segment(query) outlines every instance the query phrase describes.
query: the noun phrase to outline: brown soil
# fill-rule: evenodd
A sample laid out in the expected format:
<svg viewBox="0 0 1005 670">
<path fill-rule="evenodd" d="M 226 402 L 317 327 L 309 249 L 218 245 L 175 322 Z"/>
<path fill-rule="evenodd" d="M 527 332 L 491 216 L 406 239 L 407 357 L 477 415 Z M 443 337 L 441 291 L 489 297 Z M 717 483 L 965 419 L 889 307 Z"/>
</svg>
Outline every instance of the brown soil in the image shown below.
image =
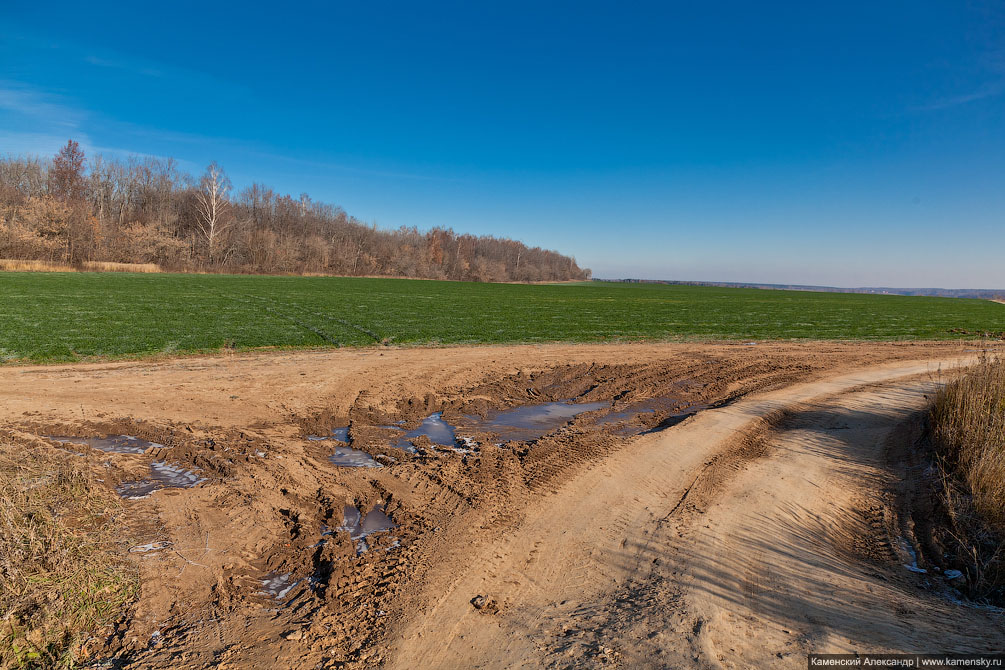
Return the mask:
<svg viewBox="0 0 1005 670">
<path fill-rule="evenodd" d="M 121 533 L 158 549 L 135 553 L 143 594 L 124 620 L 95 643 L 96 654 L 142 668 L 487 667 L 677 666 L 710 667 L 803 666 L 806 651 L 863 650 L 987 649 L 1003 634 L 1000 623 L 924 589 L 923 577 L 905 571 L 888 514 L 891 470 L 884 458 L 888 435 L 922 408 L 940 367 L 970 355 L 960 344 L 819 343 L 570 345 L 425 349 L 379 349 L 224 356 L 152 362 L 0 368 L 0 421 L 15 439 L 34 442 L 43 434 L 131 434 L 165 445 L 142 454 L 110 454 L 77 447 L 109 486 L 142 477 L 154 459 L 199 468 L 207 481 L 192 489 L 166 489 L 126 504 Z M 659 425 L 687 405 L 714 406 L 675 427 L 631 437 L 594 423 L 606 410 L 590 412 L 535 442 L 496 446 L 496 435 L 465 433 L 479 439 L 479 448 L 465 455 L 421 442 L 415 456 L 392 448 L 387 424 L 401 419 L 409 429 L 434 410 L 456 423 L 506 407 L 563 399 L 613 402 L 613 410 L 660 398 L 635 432 Z M 346 532 L 321 537 L 321 526 L 338 527 L 346 503 L 367 511 L 382 500 L 397 529 L 367 538 L 370 550 L 359 556 Z M 326 460 L 335 445 L 304 438 L 348 423 L 354 447 L 397 462 L 381 469 L 336 468 Z M 288 573 L 297 584 L 281 602 L 260 593 L 265 576 Z"/>
</svg>

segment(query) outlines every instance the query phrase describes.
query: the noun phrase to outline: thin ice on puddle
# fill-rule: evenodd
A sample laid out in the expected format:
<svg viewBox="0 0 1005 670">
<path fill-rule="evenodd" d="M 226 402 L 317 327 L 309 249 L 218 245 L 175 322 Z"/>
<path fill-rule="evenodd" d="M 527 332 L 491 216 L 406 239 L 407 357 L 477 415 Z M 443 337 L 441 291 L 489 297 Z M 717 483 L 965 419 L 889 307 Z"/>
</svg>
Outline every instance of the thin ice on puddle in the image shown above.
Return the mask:
<svg viewBox="0 0 1005 670">
<path fill-rule="evenodd" d="M 336 446 L 333 455 L 328 458 L 330 462 L 337 466 L 343 467 L 360 468 L 379 468 L 383 467 L 380 463 L 375 460 L 371 455 L 363 451 L 348 447 Z"/>
<path fill-rule="evenodd" d="M 109 435 L 105 437 L 92 437 L 88 438 L 69 436 L 45 435 L 44 437 L 63 444 L 85 445 L 109 453 L 122 453 L 141 454 L 151 447 L 161 447 L 164 445 L 138 438 L 130 435 Z"/>
<path fill-rule="evenodd" d="M 385 532 L 397 527 L 385 513 L 383 503 L 377 503 L 373 509 L 364 516 L 359 509 L 351 505 L 345 505 L 342 525 L 338 526 L 334 531 L 344 531 L 349 533 L 351 539 L 357 542 L 356 548 L 358 556 L 369 550 L 369 544 L 364 539 L 375 533 Z M 321 535 L 328 533 L 323 527 Z"/>
<path fill-rule="evenodd" d="M 299 581 L 291 581 L 292 573 L 281 574 L 274 572 L 268 574 L 262 581 L 263 590 L 260 594 L 270 596 L 278 600 L 285 598 L 293 588 L 299 584 Z"/>
<path fill-rule="evenodd" d="M 169 464 L 163 461 L 156 461 L 150 464 L 150 478 L 137 481 L 129 481 L 119 484 L 116 489 L 120 496 L 129 500 L 145 499 L 155 491 L 166 488 L 191 488 L 206 480 L 193 471 L 185 469 L 180 466 Z"/>
</svg>

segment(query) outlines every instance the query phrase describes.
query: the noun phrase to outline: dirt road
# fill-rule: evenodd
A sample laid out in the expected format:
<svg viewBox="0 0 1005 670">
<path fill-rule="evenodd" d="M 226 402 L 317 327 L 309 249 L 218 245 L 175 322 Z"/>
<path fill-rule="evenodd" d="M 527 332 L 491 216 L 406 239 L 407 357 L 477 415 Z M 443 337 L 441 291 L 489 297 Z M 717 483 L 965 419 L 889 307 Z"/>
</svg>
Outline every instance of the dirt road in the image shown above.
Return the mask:
<svg viewBox="0 0 1005 670">
<path fill-rule="evenodd" d="M 697 667 L 755 667 L 772 661 L 803 667 L 807 650 L 864 649 L 987 648 L 1003 633 L 998 619 L 932 596 L 922 577 L 905 570 L 887 492 L 899 476 L 887 457 L 887 437 L 922 407 L 939 362 L 971 357 L 973 344 L 812 343 L 598 344 L 270 353 L 85 365 L 0 367 L 0 423 L 8 440 L 49 444 L 39 436 L 133 435 L 159 444 L 141 453 L 114 453 L 70 445 L 104 485 L 115 488 L 169 468 L 190 470 L 198 484 L 123 501 L 122 532 L 133 544 L 143 592 L 122 621 L 96 638 L 93 653 L 136 668 Z M 559 401 L 595 406 L 533 439 L 508 440 L 483 422 L 500 411 Z M 436 413 L 466 439 L 461 451 L 420 437 L 413 452 L 394 446 L 402 431 L 416 429 Z M 383 467 L 340 467 L 331 461 L 334 443 L 305 439 L 342 426 L 353 448 Z M 347 507 L 364 513 L 380 503 L 394 527 L 359 542 L 346 530 Z M 618 413 L 632 416 L 628 423 L 606 422 Z M 683 413 L 712 406 L 680 424 Z"/>
<path fill-rule="evenodd" d="M 1004 638 L 1001 618 L 953 605 L 911 587 L 922 578 L 910 573 L 883 575 L 867 552 L 892 553 L 881 520 L 885 449 L 890 432 L 923 408 L 935 385 L 936 363 L 885 366 L 746 399 L 700 415 L 673 430 L 639 439 L 544 499 L 507 541 L 476 548 L 463 564 L 451 566 L 457 575 L 441 594 L 430 588 L 430 608 L 405 626 L 391 656 L 391 667 L 611 667 L 805 667 L 807 653 L 957 651 L 1000 651 Z M 496 602 L 499 612 L 470 605 L 476 595 Z M 758 420 L 780 418 L 780 427 L 767 428 Z"/>
</svg>

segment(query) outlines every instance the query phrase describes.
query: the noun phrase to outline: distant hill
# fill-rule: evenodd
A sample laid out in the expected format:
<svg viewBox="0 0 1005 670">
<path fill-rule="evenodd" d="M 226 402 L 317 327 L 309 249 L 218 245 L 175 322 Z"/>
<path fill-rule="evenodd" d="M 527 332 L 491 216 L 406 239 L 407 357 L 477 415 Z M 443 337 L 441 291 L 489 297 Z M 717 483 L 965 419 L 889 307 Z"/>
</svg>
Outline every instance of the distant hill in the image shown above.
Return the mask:
<svg viewBox="0 0 1005 670">
<path fill-rule="evenodd" d="M 717 282 L 673 280 L 619 279 L 604 279 L 594 278 L 594 281 L 612 282 L 702 286 L 763 289 L 772 290 L 788 290 L 822 292 L 880 294 L 961 298 L 995 300 L 1005 300 L 1005 289 L 960 289 L 924 288 L 866 287 L 849 288 L 825 286 L 731 282 Z"/>
</svg>

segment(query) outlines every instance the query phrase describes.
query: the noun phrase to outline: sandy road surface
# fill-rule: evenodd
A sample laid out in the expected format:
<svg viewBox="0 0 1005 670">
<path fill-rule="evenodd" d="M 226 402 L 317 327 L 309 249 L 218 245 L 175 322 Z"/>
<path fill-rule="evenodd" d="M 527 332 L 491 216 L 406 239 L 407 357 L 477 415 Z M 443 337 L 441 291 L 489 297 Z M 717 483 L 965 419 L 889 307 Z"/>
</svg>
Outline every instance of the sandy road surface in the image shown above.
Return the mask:
<svg viewBox="0 0 1005 670">
<path fill-rule="evenodd" d="M 938 362 L 972 356 L 973 343 L 650 343 L 278 352 L 117 363 L 0 368 L 0 427 L 6 441 L 41 443 L 40 435 L 132 434 L 164 445 L 141 454 L 110 454 L 82 446 L 80 462 L 108 487 L 145 477 L 156 461 L 200 472 L 196 488 L 159 490 L 146 499 L 124 501 L 121 533 L 137 546 L 160 545 L 167 549 L 134 555 L 142 583 L 140 598 L 113 630 L 100 631 L 93 653 L 138 668 L 605 667 L 753 667 L 777 653 L 794 667 L 805 650 L 860 648 L 914 649 L 919 639 L 938 640 L 947 618 L 986 629 L 984 633 L 959 632 L 948 641 L 963 648 L 987 646 L 980 636 L 1001 635 L 997 622 L 926 596 L 873 525 L 883 438 L 921 406 L 928 378 L 901 380 L 937 368 Z M 472 432 L 466 418 L 542 402 L 568 399 L 604 405 L 533 441 L 507 443 L 497 434 Z M 395 449 L 393 422 L 412 428 L 436 411 L 479 445 L 465 454 L 425 444 L 414 454 Z M 380 501 L 397 528 L 370 538 L 363 554 L 346 532 L 324 533 L 342 524 L 346 504 L 367 511 Z M 383 468 L 339 468 L 331 463 L 332 442 L 308 441 L 305 436 L 349 424 L 352 446 L 382 460 Z M 716 405 L 686 422 L 652 434 L 631 436 L 600 419 L 656 399 L 655 412 L 637 415 L 634 432 L 659 426 L 682 407 Z M 291 589 L 279 598 L 263 594 L 263 579 L 287 574 Z M 496 602 L 476 611 L 470 601 L 481 594 Z"/>
<path fill-rule="evenodd" d="M 898 424 L 923 408 L 938 364 L 930 362 L 883 366 L 753 397 L 700 415 L 673 430 L 642 438 L 573 480 L 543 500 L 516 533 L 502 543 L 475 548 L 441 596 L 430 593 L 430 608 L 405 626 L 391 656 L 391 667 L 612 667 L 805 667 L 806 652 L 998 650 L 1005 644 L 1001 619 L 935 599 L 880 573 L 855 552 L 856 543 L 871 541 L 869 510 L 876 510 L 885 440 Z M 783 409 L 782 427 L 756 436 L 757 421 Z M 499 613 L 473 608 L 469 601 L 480 594 L 498 602 Z"/>
</svg>

